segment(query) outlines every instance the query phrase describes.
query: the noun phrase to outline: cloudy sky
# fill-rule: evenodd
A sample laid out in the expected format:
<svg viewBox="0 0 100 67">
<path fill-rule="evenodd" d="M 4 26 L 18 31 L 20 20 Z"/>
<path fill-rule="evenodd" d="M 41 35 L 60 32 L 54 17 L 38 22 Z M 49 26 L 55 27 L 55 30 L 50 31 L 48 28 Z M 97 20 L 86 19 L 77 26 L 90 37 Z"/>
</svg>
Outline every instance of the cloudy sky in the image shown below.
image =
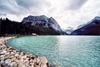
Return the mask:
<svg viewBox="0 0 100 67">
<path fill-rule="evenodd" d="M 52 16 L 58 23 L 61 27 L 62 28 L 73 27 L 74 29 L 78 27 L 77 26 L 81 25 L 82 24 L 86 23 L 92 19 L 96 16 L 100 16 L 100 0 L 0 0 L 0 17 L 4 18 L 7 17 L 12 20 L 19 21 L 21 21 L 23 18 L 28 16 L 31 15 L 35 16 L 44 15 L 48 17 L 51 17 Z"/>
</svg>

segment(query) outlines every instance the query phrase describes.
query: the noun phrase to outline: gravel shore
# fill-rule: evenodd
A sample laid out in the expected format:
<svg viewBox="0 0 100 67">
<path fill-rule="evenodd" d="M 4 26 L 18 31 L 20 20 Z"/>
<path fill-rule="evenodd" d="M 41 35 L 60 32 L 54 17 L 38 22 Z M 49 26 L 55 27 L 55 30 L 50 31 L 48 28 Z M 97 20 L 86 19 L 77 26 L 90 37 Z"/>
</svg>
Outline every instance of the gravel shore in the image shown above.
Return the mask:
<svg viewBox="0 0 100 67">
<path fill-rule="evenodd" d="M 56 65 L 50 64 L 49 65 L 48 61 L 46 57 L 37 57 L 34 55 L 22 52 L 17 51 L 11 47 L 8 47 L 6 44 L 7 40 L 14 38 L 16 37 L 0 37 L 0 67 L 56 67 Z"/>
</svg>

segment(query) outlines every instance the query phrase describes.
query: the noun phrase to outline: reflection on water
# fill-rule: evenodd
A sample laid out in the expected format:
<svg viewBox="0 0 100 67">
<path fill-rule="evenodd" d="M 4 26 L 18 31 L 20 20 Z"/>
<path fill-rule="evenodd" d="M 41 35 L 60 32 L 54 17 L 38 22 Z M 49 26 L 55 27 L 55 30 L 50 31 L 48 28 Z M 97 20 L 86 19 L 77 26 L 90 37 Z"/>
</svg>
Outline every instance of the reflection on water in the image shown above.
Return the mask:
<svg viewBox="0 0 100 67">
<path fill-rule="evenodd" d="M 100 67 L 100 40 L 99 42 L 100 38 L 99 36 L 40 36 L 38 37 L 23 37 L 10 40 L 7 43 L 8 45 L 18 50 L 23 50 L 21 51 L 28 52 L 34 54 L 38 54 L 40 56 L 46 56 L 49 61 L 51 62 L 55 62 L 59 65 L 63 67 Z"/>
</svg>

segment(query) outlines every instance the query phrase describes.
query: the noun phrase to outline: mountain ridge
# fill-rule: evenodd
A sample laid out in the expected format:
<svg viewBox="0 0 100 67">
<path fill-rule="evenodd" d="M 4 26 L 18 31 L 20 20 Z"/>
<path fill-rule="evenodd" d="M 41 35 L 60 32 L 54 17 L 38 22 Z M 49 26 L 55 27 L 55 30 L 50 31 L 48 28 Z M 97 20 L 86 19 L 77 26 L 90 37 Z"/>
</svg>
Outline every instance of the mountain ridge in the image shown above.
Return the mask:
<svg viewBox="0 0 100 67">
<path fill-rule="evenodd" d="M 100 31 L 99 33 L 100 29 L 99 31 L 100 27 L 100 17 L 98 16 L 95 17 L 90 21 L 86 24 L 85 23 L 83 27 L 82 25 L 82 27 L 77 29 L 70 34 L 72 35 L 100 35 Z"/>
<path fill-rule="evenodd" d="M 22 21 L 22 22 L 29 23 L 30 22 L 34 24 L 35 25 L 45 26 L 50 27 L 57 31 L 62 31 L 62 30 L 56 20 L 52 17 L 49 18 L 44 15 L 40 15 L 42 16 L 31 16 L 25 17 Z"/>
</svg>

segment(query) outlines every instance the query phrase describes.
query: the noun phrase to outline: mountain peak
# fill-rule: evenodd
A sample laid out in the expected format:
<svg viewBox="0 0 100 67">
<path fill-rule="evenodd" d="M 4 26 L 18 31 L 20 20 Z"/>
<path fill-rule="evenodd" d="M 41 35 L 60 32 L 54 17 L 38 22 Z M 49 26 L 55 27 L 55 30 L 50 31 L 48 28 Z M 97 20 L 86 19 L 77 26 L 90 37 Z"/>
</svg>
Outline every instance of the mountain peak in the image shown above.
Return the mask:
<svg viewBox="0 0 100 67">
<path fill-rule="evenodd" d="M 95 17 L 96 20 L 100 20 L 100 17 L 98 16 Z"/>
</svg>

